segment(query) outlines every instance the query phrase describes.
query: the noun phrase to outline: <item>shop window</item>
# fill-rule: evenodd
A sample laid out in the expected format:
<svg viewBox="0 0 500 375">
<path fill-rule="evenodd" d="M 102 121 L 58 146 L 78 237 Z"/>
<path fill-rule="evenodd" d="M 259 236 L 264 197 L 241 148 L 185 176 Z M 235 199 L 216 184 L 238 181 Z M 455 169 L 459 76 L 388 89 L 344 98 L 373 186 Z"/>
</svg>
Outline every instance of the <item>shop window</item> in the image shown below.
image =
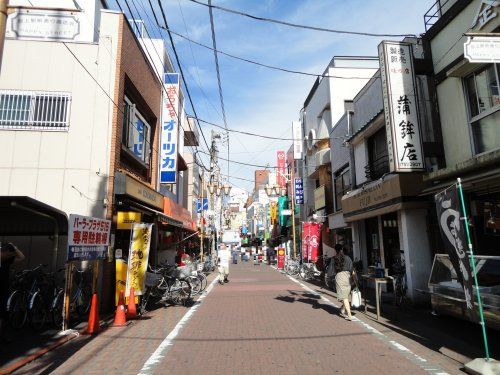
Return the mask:
<svg viewBox="0 0 500 375">
<path fill-rule="evenodd" d="M 349 167 L 346 167 L 341 170 L 335 174 L 335 183 L 334 181 L 335 187 L 335 211 L 339 211 L 342 210 L 342 196 L 346 194 L 350 190 L 351 186 L 350 178 Z"/>
<path fill-rule="evenodd" d="M 25 130 L 67 130 L 69 126 L 69 113 L 71 98 L 71 93 L 30 91 L 0 90 L 0 129 Z"/>
<path fill-rule="evenodd" d="M 369 138 L 368 139 L 368 145 L 369 163 L 365 167 L 365 175 L 368 180 L 375 180 L 383 176 L 384 174 L 389 172 L 389 164 L 387 144 L 386 133 L 385 128 L 382 128 Z"/>
<path fill-rule="evenodd" d="M 123 127 L 122 138 L 122 144 L 135 158 L 145 165 L 149 165 L 151 148 L 151 126 L 144 118 L 137 109 L 134 103 L 125 96 L 124 105 Z"/>
<path fill-rule="evenodd" d="M 499 80 L 499 70 L 500 66 L 497 64 L 490 64 L 485 67 L 465 78 L 465 90 L 467 98 L 469 110 L 469 121 L 472 132 L 474 149 L 475 153 L 477 154 L 493 150 L 500 147 L 500 103 Z"/>
</svg>

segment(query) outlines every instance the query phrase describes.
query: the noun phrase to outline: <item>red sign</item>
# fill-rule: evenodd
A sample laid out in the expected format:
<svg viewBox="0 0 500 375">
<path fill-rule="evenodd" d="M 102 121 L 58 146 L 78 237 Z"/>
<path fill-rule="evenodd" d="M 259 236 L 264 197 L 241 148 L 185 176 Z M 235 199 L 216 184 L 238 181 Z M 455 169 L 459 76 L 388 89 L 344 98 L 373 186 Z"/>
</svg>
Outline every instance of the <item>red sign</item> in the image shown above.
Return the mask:
<svg viewBox="0 0 500 375">
<path fill-rule="evenodd" d="M 319 248 L 321 241 L 321 230 L 322 224 L 313 222 L 303 222 L 302 241 L 302 258 L 307 260 L 311 262 L 316 262 L 318 259 Z"/>
<path fill-rule="evenodd" d="M 277 254 L 278 256 L 278 261 L 277 268 L 281 270 L 285 269 L 284 268 L 285 262 L 285 249 L 281 248 L 278 248 Z"/>
<path fill-rule="evenodd" d="M 286 185 L 286 180 L 285 176 L 286 170 L 286 163 L 285 152 L 283 151 L 277 151 L 277 182 L 280 187 L 285 187 Z"/>
</svg>

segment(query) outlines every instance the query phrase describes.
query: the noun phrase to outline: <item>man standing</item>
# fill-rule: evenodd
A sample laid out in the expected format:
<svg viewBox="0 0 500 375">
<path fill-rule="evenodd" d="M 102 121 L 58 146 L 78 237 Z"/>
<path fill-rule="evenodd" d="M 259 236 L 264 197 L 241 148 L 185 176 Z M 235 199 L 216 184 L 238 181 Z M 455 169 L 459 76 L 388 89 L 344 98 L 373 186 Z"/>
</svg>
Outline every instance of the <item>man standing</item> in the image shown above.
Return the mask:
<svg viewBox="0 0 500 375">
<path fill-rule="evenodd" d="M 219 278 L 219 282 L 222 286 L 225 283 L 229 282 L 228 278 L 229 272 L 229 261 L 231 256 L 230 251 L 229 251 L 224 243 L 222 243 L 218 252 L 218 262 Z"/>
</svg>

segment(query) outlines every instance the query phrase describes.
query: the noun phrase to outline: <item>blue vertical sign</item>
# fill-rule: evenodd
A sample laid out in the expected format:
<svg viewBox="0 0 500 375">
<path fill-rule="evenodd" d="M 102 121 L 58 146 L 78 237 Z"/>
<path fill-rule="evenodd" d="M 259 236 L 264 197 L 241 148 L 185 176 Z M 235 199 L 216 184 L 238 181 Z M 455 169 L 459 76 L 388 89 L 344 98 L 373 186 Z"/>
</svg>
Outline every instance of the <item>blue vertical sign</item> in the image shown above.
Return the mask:
<svg viewBox="0 0 500 375">
<path fill-rule="evenodd" d="M 197 213 L 201 213 L 202 209 L 202 199 L 200 198 L 196 200 Z M 203 211 L 208 211 L 208 198 L 203 198 Z"/>
<path fill-rule="evenodd" d="M 178 119 L 181 115 L 178 113 L 179 103 L 179 73 L 166 73 L 164 76 L 164 85 L 166 92 L 166 97 L 163 98 L 162 119 L 160 154 L 160 183 L 165 184 L 176 183 L 177 172 L 178 136 Z"/>
<path fill-rule="evenodd" d="M 295 204 L 302 204 L 304 203 L 304 199 L 303 182 L 302 178 L 296 178 L 294 179 L 295 199 Z"/>
</svg>

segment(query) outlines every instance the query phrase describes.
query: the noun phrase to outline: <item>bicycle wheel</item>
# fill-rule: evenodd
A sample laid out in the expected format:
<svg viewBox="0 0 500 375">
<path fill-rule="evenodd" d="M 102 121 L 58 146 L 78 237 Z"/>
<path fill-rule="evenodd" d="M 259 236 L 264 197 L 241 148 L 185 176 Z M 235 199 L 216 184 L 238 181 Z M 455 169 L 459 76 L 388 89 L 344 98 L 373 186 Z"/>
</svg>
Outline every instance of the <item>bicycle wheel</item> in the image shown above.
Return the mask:
<svg viewBox="0 0 500 375">
<path fill-rule="evenodd" d="M 293 276 L 297 276 L 299 273 L 300 268 L 296 265 L 288 265 L 285 271 L 288 275 Z"/>
<path fill-rule="evenodd" d="M 302 279 L 306 281 L 310 279 L 311 278 L 309 273 L 306 269 L 302 267 L 299 271 L 299 274 Z"/>
<path fill-rule="evenodd" d="M 27 306 L 26 295 L 24 292 L 17 290 L 12 293 L 9 298 L 7 303 L 7 307 L 8 319 L 10 326 L 14 329 L 18 330 L 24 327 L 27 319 Z"/>
<path fill-rule="evenodd" d="M 172 303 L 179 305 L 184 305 L 190 300 L 191 296 L 191 286 L 189 282 L 185 280 L 176 280 L 176 282 L 171 286 L 170 293 Z"/>
<path fill-rule="evenodd" d="M 201 292 L 203 292 L 206 288 L 208 284 L 207 278 L 205 274 L 203 273 L 199 273 L 198 275 L 198 279 L 200 279 L 201 285 Z"/>
<path fill-rule="evenodd" d="M 61 328 L 63 321 L 63 317 L 64 295 L 64 291 L 60 290 L 56 295 L 53 301 L 51 309 L 52 321 L 53 325 L 57 328 Z"/>
<path fill-rule="evenodd" d="M 86 318 L 88 312 L 89 312 L 92 294 L 91 287 L 88 285 L 84 285 L 81 289 L 77 290 L 76 294 L 74 298 L 76 298 L 75 302 L 76 304 L 76 312 L 80 319 Z"/>
<path fill-rule="evenodd" d="M 200 279 L 197 277 L 191 277 L 189 278 L 189 282 L 191 285 L 191 294 L 194 296 L 199 294 L 200 292 L 201 294 L 201 289 L 202 287 Z"/>
<path fill-rule="evenodd" d="M 399 307 L 402 305 L 404 297 L 403 288 L 401 281 L 397 280 L 396 283 L 394 292 L 395 296 L 395 302 L 398 307 Z"/>
<path fill-rule="evenodd" d="M 40 292 L 36 292 L 32 297 L 30 301 L 28 313 L 29 321 L 30 325 L 34 331 L 41 331 L 45 324 L 47 318 L 48 312 L 44 301 L 42 296 Z"/>
</svg>

